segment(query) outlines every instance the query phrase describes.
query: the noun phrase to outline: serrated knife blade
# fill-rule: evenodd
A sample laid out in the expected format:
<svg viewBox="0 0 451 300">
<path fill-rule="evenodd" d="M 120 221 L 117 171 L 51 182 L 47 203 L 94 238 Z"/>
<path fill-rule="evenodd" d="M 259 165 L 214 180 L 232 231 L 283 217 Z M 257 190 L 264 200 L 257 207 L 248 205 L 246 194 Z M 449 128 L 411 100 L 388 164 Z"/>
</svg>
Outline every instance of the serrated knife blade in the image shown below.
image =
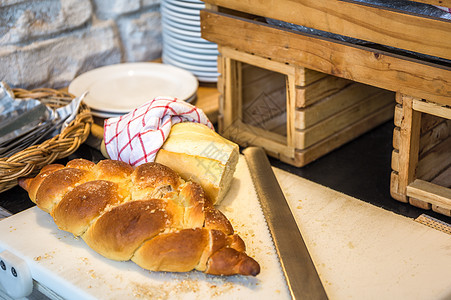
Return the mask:
<svg viewBox="0 0 451 300">
<path fill-rule="evenodd" d="M 280 260 L 281 264 L 291 295 L 293 299 L 328 299 L 327 295 L 306 246 L 298 227 L 265 153 L 263 149 L 258 147 L 250 147 L 243 150 L 258 196 L 264 214 Z"/>
</svg>

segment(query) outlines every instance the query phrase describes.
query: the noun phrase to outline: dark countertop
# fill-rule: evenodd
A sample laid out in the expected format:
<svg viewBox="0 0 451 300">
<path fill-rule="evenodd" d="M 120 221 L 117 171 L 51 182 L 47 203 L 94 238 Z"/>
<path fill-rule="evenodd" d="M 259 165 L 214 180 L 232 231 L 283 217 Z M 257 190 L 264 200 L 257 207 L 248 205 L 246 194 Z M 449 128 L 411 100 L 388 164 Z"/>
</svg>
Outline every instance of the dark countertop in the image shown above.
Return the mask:
<svg viewBox="0 0 451 300">
<path fill-rule="evenodd" d="M 298 169 L 270 157 L 270 162 L 274 166 L 330 188 L 362 200 L 395 213 L 415 219 L 423 213 L 447 223 L 451 223 L 451 218 L 434 212 L 421 209 L 393 199 L 390 195 L 390 183 L 392 143 L 393 121 L 391 120 L 378 127 L 304 167 Z M 17 186 L 0 194 L 0 206 L 14 214 L 33 206 L 25 191 Z M 81 157 L 96 162 L 103 158 L 100 152 L 84 144 L 75 153 L 59 162 L 64 163 L 71 159 Z"/>
</svg>

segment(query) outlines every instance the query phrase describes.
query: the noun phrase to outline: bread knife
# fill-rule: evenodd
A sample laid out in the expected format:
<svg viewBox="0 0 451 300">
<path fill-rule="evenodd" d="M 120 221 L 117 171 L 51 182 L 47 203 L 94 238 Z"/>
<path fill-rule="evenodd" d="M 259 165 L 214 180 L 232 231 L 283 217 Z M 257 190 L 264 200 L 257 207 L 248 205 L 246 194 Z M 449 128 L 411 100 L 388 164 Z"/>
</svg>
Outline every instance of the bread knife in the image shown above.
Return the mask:
<svg viewBox="0 0 451 300">
<path fill-rule="evenodd" d="M 243 150 L 258 197 L 281 263 L 282 269 L 286 279 L 291 295 L 293 299 L 328 299 L 327 295 L 306 246 L 298 227 L 265 153 L 263 149 L 258 147 L 250 147 Z"/>
</svg>

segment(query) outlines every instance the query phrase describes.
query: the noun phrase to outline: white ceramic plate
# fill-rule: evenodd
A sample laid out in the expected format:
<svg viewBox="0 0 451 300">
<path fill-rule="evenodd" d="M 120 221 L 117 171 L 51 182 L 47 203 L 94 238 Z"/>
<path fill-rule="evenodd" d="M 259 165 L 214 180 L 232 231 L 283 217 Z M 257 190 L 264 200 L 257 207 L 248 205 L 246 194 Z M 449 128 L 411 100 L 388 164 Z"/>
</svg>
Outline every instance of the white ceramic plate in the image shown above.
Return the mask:
<svg viewBox="0 0 451 300">
<path fill-rule="evenodd" d="M 184 22 L 188 24 L 195 25 L 199 25 L 200 23 L 200 15 L 191 15 L 187 14 L 179 13 L 171 9 L 166 7 L 166 5 L 162 3 L 161 8 L 161 15 L 171 19 L 176 19 L 180 21 L 180 22 Z"/>
<path fill-rule="evenodd" d="M 176 39 L 193 43 L 199 44 L 198 48 L 199 47 L 206 46 L 211 44 L 212 43 L 200 37 L 200 32 L 193 35 L 189 35 L 188 32 L 181 30 L 168 26 L 164 23 L 162 23 L 163 29 L 163 35 L 169 35 L 175 39 Z M 217 45 L 213 46 L 217 48 Z"/>
<path fill-rule="evenodd" d="M 177 66 L 158 63 L 128 63 L 112 65 L 98 68 L 82 74 L 73 80 L 69 86 L 68 91 L 76 96 L 80 95 L 86 91 L 90 91 L 83 101 L 94 110 L 112 113 L 127 113 L 144 103 L 158 96 L 166 96 L 175 97 L 182 100 L 190 99 L 196 92 L 198 87 L 198 79 L 190 72 Z"/>
<path fill-rule="evenodd" d="M 195 22 L 200 22 L 200 14 L 198 13 L 194 13 L 192 12 L 191 14 L 183 12 L 178 11 L 178 10 L 173 8 L 170 4 L 165 3 L 161 3 L 161 8 L 164 9 L 164 14 L 169 17 L 171 18 L 175 18 L 192 21 Z"/>
<path fill-rule="evenodd" d="M 217 55 L 200 55 L 182 51 L 172 47 L 168 47 L 167 45 L 163 45 L 163 51 L 164 53 L 168 53 L 171 57 L 179 58 L 179 61 L 183 62 L 184 61 L 187 63 L 201 66 L 210 67 L 217 67 Z"/>
<path fill-rule="evenodd" d="M 120 117 L 125 114 L 123 113 L 112 113 L 101 111 L 96 110 L 91 108 L 91 114 L 94 116 L 101 118 L 111 118 Z"/>
<path fill-rule="evenodd" d="M 186 59 L 179 56 L 171 53 L 172 52 L 163 52 L 163 56 L 167 57 L 171 62 L 178 62 L 177 66 L 184 69 L 191 71 L 189 72 L 195 71 L 211 73 L 216 73 L 217 71 L 217 64 L 216 64 L 212 66 L 205 66 L 201 64 L 196 60 Z M 172 63 L 170 64 L 173 65 Z"/>
<path fill-rule="evenodd" d="M 199 81 L 204 82 L 217 82 L 217 79 L 220 74 L 218 72 L 204 71 L 194 68 L 192 66 L 184 64 L 174 60 L 167 56 L 167 55 L 163 54 L 162 57 L 163 62 L 169 64 L 183 68 L 191 72 L 196 76 Z"/>
<path fill-rule="evenodd" d="M 195 38 L 200 40 L 201 38 L 201 33 L 199 27 L 198 29 L 193 31 L 188 28 L 190 27 L 186 26 L 186 27 L 181 24 L 179 24 L 175 25 L 166 19 L 162 19 L 162 26 L 163 30 L 168 30 L 174 33 L 181 38 L 190 37 Z"/>
<path fill-rule="evenodd" d="M 213 43 L 199 43 L 181 40 L 181 39 L 174 38 L 174 37 L 167 33 L 163 32 L 163 43 L 170 46 L 174 46 L 174 47 L 184 51 L 188 51 L 194 53 L 200 53 L 205 54 L 214 55 L 218 54 L 217 45 Z"/>
<path fill-rule="evenodd" d="M 101 111 L 91 108 L 91 114 L 100 118 L 111 118 L 120 117 L 124 115 L 126 113 L 116 113 Z M 197 99 L 197 94 L 194 94 L 193 96 L 185 100 L 186 102 L 190 103 L 194 103 Z"/>
<path fill-rule="evenodd" d="M 205 8 L 205 4 L 201 2 L 200 3 L 190 2 L 192 1 L 186 2 L 187 1 L 169 0 L 163 0 L 167 3 L 170 3 L 177 6 L 189 9 L 194 9 L 199 10 Z"/>
<path fill-rule="evenodd" d="M 182 14 L 184 14 L 187 19 L 189 16 L 194 17 L 192 16 L 199 18 L 199 13 L 200 13 L 198 9 L 194 9 L 186 8 L 175 5 L 171 4 L 173 3 L 163 2 L 163 5 L 167 8 L 175 12 Z"/>
<path fill-rule="evenodd" d="M 174 0 L 177 2 L 186 2 L 199 4 L 203 4 L 203 1 L 199 0 Z M 164 1 L 166 0 L 162 0 Z"/>
<path fill-rule="evenodd" d="M 165 23 L 177 28 L 184 30 L 194 31 L 195 32 L 200 32 L 200 22 L 190 21 L 190 20 L 187 22 L 181 19 L 177 19 L 171 18 L 166 15 L 165 16 L 162 12 L 162 18 L 161 16 L 162 23 Z"/>
<path fill-rule="evenodd" d="M 210 83 L 211 82 L 217 82 L 217 76 L 209 77 L 196 76 L 200 82 Z"/>
</svg>

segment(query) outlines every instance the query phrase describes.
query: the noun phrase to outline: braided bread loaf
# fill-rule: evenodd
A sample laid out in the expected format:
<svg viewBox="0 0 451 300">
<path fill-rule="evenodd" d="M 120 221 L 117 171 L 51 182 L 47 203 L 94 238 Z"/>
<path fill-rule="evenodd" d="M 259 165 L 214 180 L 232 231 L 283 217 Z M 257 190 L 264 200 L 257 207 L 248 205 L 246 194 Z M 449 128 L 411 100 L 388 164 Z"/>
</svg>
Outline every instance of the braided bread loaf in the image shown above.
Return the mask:
<svg viewBox="0 0 451 300">
<path fill-rule="evenodd" d="M 235 234 L 230 223 L 224 215 L 212 205 L 199 184 L 184 180 L 170 168 L 157 163 L 146 163 L 134 168 L 123 162 L 112 160 L 103 160 L 96 164 L 83 159 L 75 159 L 65 165 L 54 164 L 44 167 L 36 177 L 20 179 L 19 183 L 28 193 L 31 200 L 41 209 L 50 213 L 59 228 L 82 238 L 93 250 L 110 259 L 123 261 L 131 260 L 143 268 L 153 271 L 187 272 L 194 269 L 216 275 L 257 275 L 260 270 L 258 263 L 253 259 L 245 254 L 245 245 L 241 238 Z"/>
</svg>

